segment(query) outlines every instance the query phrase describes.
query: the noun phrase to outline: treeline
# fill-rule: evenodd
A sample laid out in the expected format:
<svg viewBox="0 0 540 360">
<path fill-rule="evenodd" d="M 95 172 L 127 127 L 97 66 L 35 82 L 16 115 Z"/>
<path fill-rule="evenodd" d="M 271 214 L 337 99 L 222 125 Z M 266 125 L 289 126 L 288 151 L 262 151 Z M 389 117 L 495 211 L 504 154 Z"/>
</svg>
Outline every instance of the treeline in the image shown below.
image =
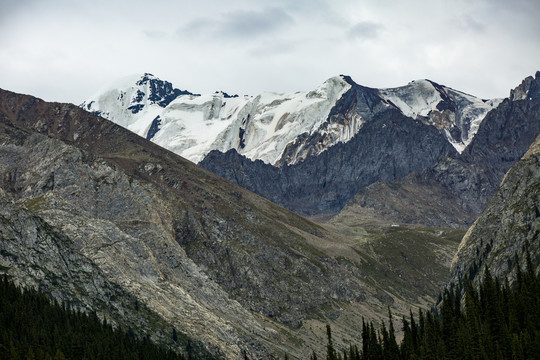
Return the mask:
<svg viewBox="0 0 540 360">
<path fill-rule="evenodd" d="M 536 275 L 528 251 L 527 253 L 527 267 L 524 272 L 517 266 L 515 284 L 511 287 L 506 279 L 502 285 L 498 279 L 494 279 L 487 268 L 484 276 L 477 289 L 467 278 L 462 286 L 445 292 L 442 298 L 442 303 L 438 309 L 426 312 L 420 311 L 416 317 L 411 313 L 408 319 L 404 317 L 401 321 L 403 339 L 397 344 L 394 326 L 390 311 L 388 325 L 384 324 L 377 331 L 373 323 L 362 323 L 362 346 L 351 345 L 349 349 L 337 351 L 332 343 L 331 330 L 327 325 L 328 342 L 326 360 L 396 360 L 449 359 L 492 360 L 513 359 L 517 360 L 540 359 L 540 274 Z M 317 356 L 314 352 L 311 359 L 316 360 Z"/>
<path fill-rule="evenodd" d="M 52 302 L 44 294 L 31 290 L 23 290 L 18 288 L 4 276 L 0 280 L 0 359 L 27 360 L 55 359 L 153 359 L 178 360 L 186 358 L 170 350 L 162 348 L 145 338 L 137 339 L 131 330 L 125 331 L 114 329 L 105 321 L 101 322 L 95 313 L 87 314 L 72 310 Z"/>
</svg>

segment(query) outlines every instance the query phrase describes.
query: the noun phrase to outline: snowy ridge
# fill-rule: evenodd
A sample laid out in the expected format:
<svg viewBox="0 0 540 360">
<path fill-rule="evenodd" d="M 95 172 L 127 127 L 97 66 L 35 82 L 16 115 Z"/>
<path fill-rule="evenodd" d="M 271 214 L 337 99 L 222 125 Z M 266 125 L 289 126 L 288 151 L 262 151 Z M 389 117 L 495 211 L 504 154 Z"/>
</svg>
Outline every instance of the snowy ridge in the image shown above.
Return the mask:
<svg viewBox="0 0 540 360">
<path fill-rule="evenodd" d="M 416 80 L 402 87 L 383 89 L 379 90 L 381 96 L 401 110 L 405 115 L 425 122 L 436 127 L 444 132 L 448 140 L 460 154 L 470 142 L 476 133 L 481 122 L 489 111 L 498 106 L 503 99 L 483 100 L 459 91 L 440 85 L 428 80 Z"/>
<path fill-rule="evenodd" d="M 418 80 L 410 82 L 407 86 L 379 90 L 382 97 L 391 102 L 401 110 L 404 115 L 414 118 L 420 116 L 427 117 L 431 111 L 437 110 L 437 104 L 443 100 L 440 95 L 428 80 Z"/>
<path fill-rule="evenodd" d="M 145 75 L 137 83 L 118 88 L 103 90 L 81 105 L 85 110 L 93 112 L 110 120 L 144 137 L 148 137 L 149 131 L 153 125 L 159 129 L 150 139 L 156 143 L 194 162 L 198 162 L 210 151 L 215 149 L 225 151 L 234 148 L 247 157 L 273 164 L 279 160 L 285 147 L 301 133 L 311 133 L 320 127 L 327 117 L 335 102 L 352 86 L 339 77 L 332 78 L 313 91 L 288 94 L 265 93 L 255 96 L 231 97 L 222 92 L 200 96 L 191 94 L 179 95 L 163 108 L 155 101 L 150 101 L 151 88 L 150 83 L 159 79 Z"/>
<path fill-rule="evenodd" d="M 213 150 L 225 152 L 233 148 L 252 160 L 258 159 L 273 165 L 298 163 L 309 156 L 317 155 L 339 142 L 346 142 L 355 136 L 372 114 L 355 104 L 350 105 L 341 116 L 336 116 L 334 109 L 342 97 L 354 88 L 358 91 L 370 91 L 379 102 L 379 109 L 393 106 L 399 109 L 403 114 L 433 126 L 445 134 L 449 142 L 460 152 L 470 143 L 487 112 L 499 104 L 500 100 L 485 101 L 427 80 L 416 80 L 402 87 L 376 90 L 361 87 L 345 76 L 337 76 L 329 79 L 313 91 L 282 94 L 265 92 L 255 96 L 230 96 L 223 92 L 199 95 L 173 88 L 172 84 L 147 73 L 136 78 L 126 78 L 103 89 L 80 106 L 86 110 L 104 117 L 196 163 L 202 160 L 207 153 Z"/>
</svg>

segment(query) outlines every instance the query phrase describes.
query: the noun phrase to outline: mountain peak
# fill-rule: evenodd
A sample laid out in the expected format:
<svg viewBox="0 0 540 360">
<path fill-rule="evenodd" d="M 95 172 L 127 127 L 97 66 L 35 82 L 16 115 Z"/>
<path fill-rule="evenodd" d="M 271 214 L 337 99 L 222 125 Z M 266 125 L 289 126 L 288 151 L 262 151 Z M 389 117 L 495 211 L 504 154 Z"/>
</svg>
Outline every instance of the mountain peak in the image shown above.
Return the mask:
<svg viewBox="0 0 540 360">
<path fill-rule="evenodd" d="M 424 78 L 425 79 L 416 79 L 409 82 L 409 84 L 423 84 L 434 83 L 434 82 L 428 79 Z"/>
<path fill-rule="evenodd" d="M 537 102 L 540 102 L 540 71 L 535 72 L 535 77 L 529 76 L 523 80 L 521 84 L 514 89 L 510 91 L 510 100 L 529 100 Z"/>
<path fill-rule="evenodd" d="M 348 75 L 346 75 L 342 74 L 338 76 L 340 77 L 333 77 L 335 78 L 339 78 L 343 81 L 344 81 L 350 85 L 353 86 L 359 85 Z"/>
<path fill-rule="evenodd" d="M 235 98 L 239 98 L 239 95 L 237 94 L 231 95 L 226 92 L 219 90 L 221 91 L 215 91 L 214 94 L 220 96 L 221 96 L 225 99 Z"/>
<path fill-rule="evenodd" d="M 141 85 L 149 81 L 153 81 L 151 80 L 157 81 L 161 81 L 159 78 L 150 73 L 144 73 L 136 83 L 136 85 Z"/>
<path fill-rule="evenodd" d="M 349 75 L 341 74 L 329 78 L 316 88 L 310 91 L 282 94 L 266 92 L 255 96 L 236 96 L 220 91 L 195 98 L 195 94 L 174 88 L 172 84 L 162 80 L 150 73 L 144 73 L 122 87 L 89 100 L 82 108 L 107 118 L 197 163 L 211 150 L 226 151 L 233 148 L 252 160 L 259 159 L 267 163 L 276 164 L 283 162 L 290 164 L 303 161 L 308 156 L 314 156 L 339 143 L 345 143 L 354 137 L 366 121 L 370 121 L 377 113 L 389 107 L 397 109 L 407 116 L 437 128 L 459 152 L 463 151 L 474 135 L 485 114 L 495 105 L 451 89 L 426 79 L 415 80 L 404 86 L 385 89 L 377 89 L 359 85 Z M 179 95 L 189 95 L 179 99 Z M 174 101 L 173 107 L 167 106 Z"/>
<path fill-rule="evenodd" d="M 188 91 L 175 88 L 172 83 L 160 79 L 156 76 L 147 72 L 143 74 L 127 76 L 108 84 L 97 93 L 90 99 L 82 104 L 81 107 L 88 111 L 100 116 L 111 119 L 121 119 L 125 117 L 125 113 L 132 115 L 139 114 L 147 114 L 152 120 L 156 117 L 155 108 L 164 108 L 181 95 L 199 96 Z M 127 126 L 130 120 L 121 120 L 117 122 L 123 126 Z"/>
</svg>

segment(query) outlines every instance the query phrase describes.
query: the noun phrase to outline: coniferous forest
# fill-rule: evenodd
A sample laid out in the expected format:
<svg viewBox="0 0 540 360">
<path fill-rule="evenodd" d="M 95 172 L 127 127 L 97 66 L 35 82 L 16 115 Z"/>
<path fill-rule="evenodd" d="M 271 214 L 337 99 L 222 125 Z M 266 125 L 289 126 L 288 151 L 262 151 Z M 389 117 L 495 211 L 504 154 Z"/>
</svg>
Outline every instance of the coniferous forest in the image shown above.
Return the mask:
<svg viewBox="0 0 540 360">
<path fill-rule="evenodd" d="M 354 360 L 449 359 L 491 360 L 514 359 L 540 359 L 540 273 L 535 275 L 529 254 L 527 252 L 527 270 L 523 271 L 518 267 L 516 271 L 516 281 L 511 287 L 507 280 L 501 284 L 498 279 L 494 279 L 487 268 L 479 287 L 475 288 L 467 278 L 463 284 L 445 292 L 440 307 L 434 310 L 425 312 L 420 310 L 416 317 L 411 313 L 408 319 L 404 317 L 401 322 L 404 337 L 399 344 L 396 340 L 394 322 L 390 313 L 388 325 L 384 324 L 377 331 L 373 323 L 363 323 L 361 346 L 352 345 L 346 350 L 336 350 L 333 344 L 330 327 L 327 327 L 328 344 L 326 356 L 326 360 Z M 317 359 L 317 355 L 313 352 L 312 359 Z"/>
<path fill-rule="evenodd" d="M 147 339 L 137 339 L 130 329 L 126 332 L 112 327 L 105 322 L 101 322 L 95 313 L 86 314 L 68 309 L 65 305 L 61 306 L 53 302 L 43 294 L 32 290 L 21 290 L 13 284 L 4 276 L 0 280 L 0 359 L 34 359 L 38 360 L 45 359 L 156 359 L 175 360 L 184 359 L 184 356 L 158 346 Z"/>
<path fill-rule="evenodd" d="M 416 315 L 401 319 L 402 339 L 399 343 L 396 339 L 395 321 L 389 311 L 389 321 L 378 328 L 372 323 L 363 322 L 361 345 L 352 345 L 347 349 L 336 349 L 332 342 L 331 328 L 327 325 L 327 343 L 326 360 L 381 360 L 462 359 L 481 360 L 516 359 L 540 359 L 540 274 L 535 274 L 528 255 L 526 272 L 517 267 L 515 283 L 511 287 L 507 281 L 501 284 L 487 269 L 477 289 L 467 278 L 462 285 L 445 291 L 440 306 L 432 311 L 421 311 Z M 0 282 L 0 359 L 186 359 L 182 355 L 158 346 L 146 339 L 137 339 L 131 331 L 125 332 L 100 321 L 95 313 L 85 314 L 51 302 L 45 295 L 32 290 L 20 290 L 4 276 Z M 318 359 L 317 353 L 312 353 L 311 360 Z"/>
</svg>

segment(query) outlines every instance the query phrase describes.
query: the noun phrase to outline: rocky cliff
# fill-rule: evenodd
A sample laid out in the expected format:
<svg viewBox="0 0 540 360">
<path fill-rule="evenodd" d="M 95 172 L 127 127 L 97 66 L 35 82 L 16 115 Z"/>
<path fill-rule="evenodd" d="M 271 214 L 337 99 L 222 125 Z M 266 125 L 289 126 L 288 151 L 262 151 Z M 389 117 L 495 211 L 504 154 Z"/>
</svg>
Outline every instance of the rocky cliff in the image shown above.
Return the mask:
<svg viewBox="0 0 540 360">
<path fill-rule="evenodd" d="M 447 226 L 466 228 L 471 225 L 484 208 L 490 198 L 497 190 L 505 174 L 523 155 L 540 132 L 540 105 L 538 94 L 540 79 L 540 71 L 535 76 L 525 79 L 521 85 L 511 92 L 511 96 L 503 101 L 498 107 L 487 114 L 470 145 L 460 154 L 452 153 L 439 159 L 434 165 L 422 171 L 411 174 L 402 179 L 391 182 L 382 181 L 360 190 L 343 211 L 356 213 L 359 217 L 369 214 L 392 221 L 424 224 L 434 226 Z"/>
<path fill-rule="evenodd" d="M 403 115 L 395 109 L 389 109 L 376 115 L 370 122 L 365 123 L 356 136 L 347 143 L 339 143 L 318 155 L 309 157 L 299 164 L 277 167 L 244 158 L 233 150 L 224 154 L 217 151 L 211 152 L 199 165 L 287 208 L 299 213 L 308 215 L 338 212 L 352 196 L 362 188 L 371 184 L 380 179 L 391 180 L 402 177 L 414 171 L 419 171 L 434 164 L 442 155 L 455 151 L 440 132 L 433 127 Z"/>
<path fill-rule="evenodd" d="M 34 286 L 83 310 L 91 310 L 119 325 L 132 327 L 139 335 L 150 334 L 158 341 L 171 345 L 168 339 L 173 327 L 191 338 L 215 356 L 237 360 L 245 349 L 251 357 L 263 359 L 286 353 L 303 359 L 324 341 L 324 323 L 332 323 L 341 340 L 357 337 L 362 316 L 372 319 L 384 317 L 388 305 L 397 313 L 407 312 L 410 305 L 426 305 L 446 278 L 450 255 L 457 246 L 454 237 L 438 232 L 425 232 L 418 237 L 414 229 L 365 236 L 341 234 L 311 222 L 207 171 L 180 157 L 108 121 L 69 104 L 47 103 L 35 98 L 0 90 L 0 270 L 24 286 Z M 405 131 L 381 118 L 380 127 Z M 415 248 L 423 249 L 419 260 Z M 401 241 L 384 241 L 390 236 Z"/>
<path fill-rule="evenodd" d="M 186 215 L 181 207 L 168 207 L 153 184 L 141 178 L 150 175 L 155 165 L 147 162 L 136 163 L 133 158 L 121 156 L 123 150 L 136 152 L 141 159 L 146 156 L 143 148 L 125 146 L 122 141 L 107 141 L 119 128 L 87 116 L 72 106 L 56 104 L 50 105 L 35 99 L 2 92 L 2 133 L 1 162 L 3 202 L 9 203 L 2 211 L 1 264 L 19 283 L 28 286 L 35 285 L 59 299 L 72 303 L 83 310 L 94 310 L 114 323 L 135 328 L 140 335 L 162 333 L 155 340 L 167 339 L 173 327 L 202 343 L 215 355 L 233 359 L 241 350 L 229 345 L 249 343 L 245 334 L 254 329 L 262 330 L 251 314 L 244 309 L 215 282 L 203 273 L 178 244 L 171 214 L 178 213 L 173 219 L 180 219 Z M 102 151 L 112 156 L 107 160 L 95 154 Z M 261 348 L 250 350 L 257 354 Z"/>
<path fill-rule="evenodd" d="M 489 202 L 481 215 L 470 228 L 460 244 L 459 249 L 452 263 L 452 282 L 456 284 L 463 280 L 465 276 L 476 282 L 483 277 L 486 267 L 488 267 L 492 275 L 497 277 L 502 282 L 504 278 L 515 279 L 515 268 L 518 264 L 524 270 L 526 257 L 525 252 L 528 247 L 535 270 L 540 270 L 540 136 L 531 146 L 525 155 L 508 171 L 499 189 Z"/>
</svg>

